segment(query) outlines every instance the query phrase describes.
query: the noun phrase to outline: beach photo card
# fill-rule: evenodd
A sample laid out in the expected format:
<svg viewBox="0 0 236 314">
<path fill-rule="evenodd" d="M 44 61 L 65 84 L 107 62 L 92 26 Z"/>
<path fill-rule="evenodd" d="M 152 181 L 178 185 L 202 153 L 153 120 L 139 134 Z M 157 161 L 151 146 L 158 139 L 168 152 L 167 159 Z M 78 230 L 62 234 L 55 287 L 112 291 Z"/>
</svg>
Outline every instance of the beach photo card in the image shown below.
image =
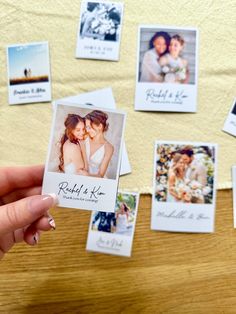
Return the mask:
<svg viewBox="0 0 236 314">
<path fill-rule="evenodd" d="M 139 194 L 135 193 L 123 192 L 118 192 L 115 207 L 115 211 L 109 212 L 93 211 L 91 215 L 91 219 L 89 229 L 86 250 L 110 254 L 130 257 L 132 248 L 135 226 L 138 208 L 139 198 Z"/>
<path fill-rule="evenodd" d="M 116 105 L 112 90 L 109 86 L 108 88 L 105 88 L 89 92 L 83 93 L 78 95 L 72 96 L 67 97 L 62 99 L 56 100 L 53 104 L 54 108 L 59 102 L 60 104 L 63 100 L 69 104 L 77 104 L 82 103 L 87 104 L 91 104 L 97 107 L 112 109 L 116 109 Z M 120 176 L 125 175 L 131 173 L 131 168 L 125 143 L 124 141 L 122 149 L 121 163 L 120 172 Z"/>
<path fill-rule="evenodd" d="M 58 196 L 59 202 L 58 206 L 65 207 L 91 210 L 108 211 L 114 211 L 118 184 L 121 159 L 121 152 L 123 141 L 126 114 L 121 111 L 109 109 L 103 109 L 88 105 L 70 104 L 63 102 L 56 105 L 53 115 L 53 120 L 47 159 L 44 176 L 43 185 L 43 194 L 54 193 Z"/>
<path fill-rule="evenodd" d="M 154 187 L 152 199 L 152 210 L 151 229 L 155 230 L 175 232 L 192 232 L 209 233 L 214 232 L 214 223 L 216 194 L 217 144 L 184 142 L 156 141 L 154 153 L 154 170 L 153 185 Z"/>
<path fill-rule="evenodd" d="M 226 120 L 225 121 L 224 125 L 223 130 L 224 131 L 234 136 L 236 136 L 236 98 L 235 98 L 232 106 Z"/>
<path fill-rule="evenodd" d="M 232 179 L 233 195 L 233 208 L 234 224 L 234 228 L 236 228 L 236 165 L 232 167 Z"/>
<path fill-rule="evenodd" d="M 138 32 L 136 81 L 135 102 L 135 110 L 146 111 L 195 112 L 197 107 L 197 82 L 198 60 L 198 30 L 195 28 L 187 28 L 170 26 L 152 25 L 140 25 Z"/>
<path fill-rule="evenodd" d="M 8 96 L 10 105 L 17 104 L 21 104 L 51 101 L 51 85 L 50 72 L 49 49 L 48 42 L 39 42 L 35 43 L 12 45 L 7 47 L 8 84 Z"/>
<path fill-rule="evenodd" d="M 97 1 L 82 1 L 81 4 L 80 17 L 77 35 L 76 58 L 79 58 L 104 60 L 119 61 L 119 55 L 121 35 L 121 31 L 123 20 L 123 2 Z"/>
</svg>

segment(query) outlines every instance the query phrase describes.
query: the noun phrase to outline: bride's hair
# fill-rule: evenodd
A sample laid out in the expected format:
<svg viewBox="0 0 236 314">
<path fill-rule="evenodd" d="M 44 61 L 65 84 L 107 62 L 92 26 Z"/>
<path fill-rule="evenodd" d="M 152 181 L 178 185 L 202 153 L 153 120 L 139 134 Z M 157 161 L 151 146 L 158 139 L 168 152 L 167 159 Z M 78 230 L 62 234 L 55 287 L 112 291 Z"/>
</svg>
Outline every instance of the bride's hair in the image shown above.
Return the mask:
<svg viewBox="0 0 236 314">
<path fill-rule="evenodd" d="M 171 39 L 174 39 L 179 42 L 181 46 L 183 46 L 185 42 L 184 39 L 179 35 L 177 34 L 173 36 L 172 35 Z"/>
<path fill-rule="evenodd" d="M 164 55 L 167 51 L 168 53 L 168 49 L 170 42 L 171 38 L 169 34 L 167 32 L 163 31 L 158 31 L 160 32 L 156 32 L 152 37 L 149 42 L 149 49 L 155 48 L 154 47 L 154 42 L 157 38 L 162 37 L 163 37 L 166 43 L 166 51 L 161 55 Z"/>
<path fill-rule="evenodd" d="M 124 202 L 122 203 L 124 207 L 124 210 L 126 213 L 130 211 L 130 210 L 126 203 Z"/>
<path fill-rule="evenodd" d="M 90 120 L 92 124 L 99 126 L 101 123 L 103 127 L 103 132 L 106 132 L 108 130 L 109 124 L 107 121 L 108 119 L 108 115 L 102 111 L 98 110 L 94 110 L 86 115 L 85 118 L 86 119 Z"/>
<path fill-rule="evenodd" d="M 175 153 L 177 154 L 174 154 L 173 161 L 172 169 L 176 176 L 179 177 L 180 177 L 180 172 L 177 166 L 177 164 L 180 160 L 182 157 L 183 156 L 179 153 Z"/>
<path fill-rule="evenodd" d="M 95 8 L 99 6 L 99 3 L 94 2 L 90 2 L 88 3 L 87 4 L 87 10 L 90 12 L 92 12 Z"/>
<path fill-rule="evenodd" d="M 64 123 L 65 129 L 63 136 L 61 137 L 60 144 L 60 152 L 59 161 L 60 161 L 59 165 L 59 169 L 60 171 L 64 171 L 64 162 L 63 147 L 66 141 L 68 140 L 72 143 L 77 144 L 79 143 L 78 138 L 77 140 L 73 134 L 73 131 L 78 123 L 81 122 L 85 123 L 85 119 L 80 116 L 76 114 L 68 114 L 68 115 Z"/>
</svg>

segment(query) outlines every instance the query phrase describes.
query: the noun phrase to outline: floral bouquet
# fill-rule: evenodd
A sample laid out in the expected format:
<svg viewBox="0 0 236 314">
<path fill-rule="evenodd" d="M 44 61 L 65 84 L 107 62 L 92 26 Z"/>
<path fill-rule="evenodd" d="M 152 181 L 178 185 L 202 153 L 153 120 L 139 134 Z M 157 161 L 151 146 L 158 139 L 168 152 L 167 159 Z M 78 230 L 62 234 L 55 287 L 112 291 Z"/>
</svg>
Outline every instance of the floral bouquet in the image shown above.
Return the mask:
<svg viewBox="0 0 236 314">
<path fill-rule="evenodd" d="M 164 66 L 163 66 L 161 70 L 163 71 L 161 73 L 164 77 L 164 82 L 171 83 L 172 83 L 185 80 L 186 78 L 186 68 L 182 68 L 178 67 L 172 68 L 170 66 L 166 65 Z"/>
<path fill-rule="evenodd" d="M 93 33 L 101 35 L 105 35 L 107 34 L 114 35 L 116 31 L 115 24 L 112 19 L 102 18 L 98 19 L 96 19 L 92 21 L 91 25 L 91 29 Z"/>
<path fill-rule="evenodd" d="M 176 192 L 178 195 L 179 199 L 180 199 L 184 202 L 191 203 L 195 203 L 199 200 L 201 200 L 203 203 L 204 201 L 204 197 L 210 193 L 211 192 L 211 188 L 208 186 L 203 186 L 202 184 L 195 180 L 192 181 L 188 179 L 184 179 L 186 180 L 182 183 L 180 183 L 176 190 Z"/>
</svg>

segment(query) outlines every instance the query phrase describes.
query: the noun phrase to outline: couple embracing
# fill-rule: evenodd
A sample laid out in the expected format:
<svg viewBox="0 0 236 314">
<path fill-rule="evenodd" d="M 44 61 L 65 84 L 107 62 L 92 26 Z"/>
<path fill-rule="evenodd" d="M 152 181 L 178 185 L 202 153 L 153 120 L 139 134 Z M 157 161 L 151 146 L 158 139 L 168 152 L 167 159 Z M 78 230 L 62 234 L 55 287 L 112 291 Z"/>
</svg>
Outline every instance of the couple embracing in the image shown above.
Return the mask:
<svg viewBox="0 0 236 314">
<path fill-rule="evenodd" d="M 141 73 L 140 82 L 155 82 L 159 83 L 163 82 L 170 83 L 178 83 L 187 84 L 189 81 L 188 61 L 181 57 L 181 54 L 184 48 L 185 41 L 180 35 L 176 34 L 171 37 L 168 32 L 161 31 L 155 33 L 151 39 L 149 43 L 149 49 L 144 55 L 142 64 L 141 69 Z"/>
<path fill-rule="evenodd" d="M 111 160 L 114 150 L 114 146 L 105 139 L 105 133 L 108 129 L 109 125 L 107 121 L 108 119 L 108 115 L 102 111 L 98 110 L 93 110 L 83 117 L 77 114 L 68 114 L 68 115 L 64 123 L 65 127 L 65 131 L 61 139 L 60 144 L 59 170 L 65 173 L 82 175 L 102 178 L 106 176 L 107 169 Z"/>
<path fill-rule="evenodd" d="M 194 158 L 194 153 L 192 148 L 186 147 L 181 150 L 174 153 L 169 170 L 168 175 L 168 185 L 167 201 L 170 202 L 198 203 L 205 203 L 204 196 L 210 192 L 210 189 L 207 185 L 207 173 L 206 168 L 204 165 Z"/>
</svg>

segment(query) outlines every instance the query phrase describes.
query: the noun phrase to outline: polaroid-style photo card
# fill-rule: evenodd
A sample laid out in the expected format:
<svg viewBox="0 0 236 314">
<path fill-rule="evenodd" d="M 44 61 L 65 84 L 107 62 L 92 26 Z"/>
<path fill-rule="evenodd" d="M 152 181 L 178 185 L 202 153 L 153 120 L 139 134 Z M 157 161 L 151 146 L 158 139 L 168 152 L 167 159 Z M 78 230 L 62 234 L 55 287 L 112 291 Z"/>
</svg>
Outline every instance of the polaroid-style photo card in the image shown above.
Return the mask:
<svg viewBox="0 0 236 314">
<path fill-rule="evenodd" d="M 224 131 L 234 136 L 236 136 L 236 97 L 229 113 L 224 125 L 223 130 Z"/>
<path fill-rule="evenodd" d="M 154 188 L 152 200 L 152 210 L 151 229 L 163 231 L 184 232 L 202 232 L 207 233 L 214 232 L 215 201 L 216 197 L 216 177 L 217 155 L 217 144 L 201 143 L 177 142 L 158 141 L 155 143 L 154 160 L 154 175 L 153 182 Z"/>
<path fill-rule="evenodd" d="M 81 5 L 80 18 L 77 35 L 76 58 L 80 58 L 104 60 L 118 61 L 119 55 L 121 35 L 121 31 L 123 20 L 123 2 L 97 1 L 82 1 Z"/>
<path fill-rule="evenodd" d="M 105 88 L 85 93 L 80 94 L 75 96 L 70 96 L 53 102 L 53 107 L 55 107 L 59 102 L 60 104 L 63 100 L 69 104 L 77 104 L 82 103 L 87 104 L 91 104 L 97 107 L 105 108 L 116 109 L 116 106 L 114 97 L 112 91 L 113 90 L 109 87 L 110 88 Z M 129 160 L 125 142 L 123 144 L 121 160 L 120 175 L 120 176 L 125 175 L 131 173 L 131 166 Z"/>
<path fill-rule="evenodd" d="M 108 211 L 114 211 L 119 175 L 126 114 L 117 110 L 103 109 L 91 106 L 60 103 L 55 107 L 49 147 L 43 182 L 43 193 L 54 193 L 58 196 L 59 202 L 58 206 L 91 210 Z"/>
<path fill-rule="evenodd" d="M 9 104 L 22 104 L 40 102 L 46 102 L 51 101 L 51 85 L 50 72 L 49 49 L 48 42 L 35 43 L 12 45 L 7 47 L 8 80 L 8 88 Z"/>
<path fill-rule="evenodd" d="M 236 166 L 233 166 L 232 169 L 232 179 L 233 195 L 233 208 L 234 224 L 234 228 L 236 228 Z"/>
<path fill-rule="evenodd" d="M 139 28 L 138 41 L 136 83 L 135 102 L 135 110 L 148 111 L 161 111 L 184 112 L 196 112 L 197 102 L 197 81 L 198 59 L 198 30 L 194 28 L 182 28 L 172 26 L 150 25 L 152 26 L 142 25 Z"/>
<path fill-rule="evenodd" d="M 116 202 L 115 208 L 115 212 L 109 212 L 93 211 L 91 215 L 91 219 L 89 229 L 86 250 L 110 254 L 125 256 L 130 257 L 131 255 L 132 246 L 134 233 L 139 201 L 139 194 L 135 193 L 122 192 L 118 192 Z"/>
</svg>

